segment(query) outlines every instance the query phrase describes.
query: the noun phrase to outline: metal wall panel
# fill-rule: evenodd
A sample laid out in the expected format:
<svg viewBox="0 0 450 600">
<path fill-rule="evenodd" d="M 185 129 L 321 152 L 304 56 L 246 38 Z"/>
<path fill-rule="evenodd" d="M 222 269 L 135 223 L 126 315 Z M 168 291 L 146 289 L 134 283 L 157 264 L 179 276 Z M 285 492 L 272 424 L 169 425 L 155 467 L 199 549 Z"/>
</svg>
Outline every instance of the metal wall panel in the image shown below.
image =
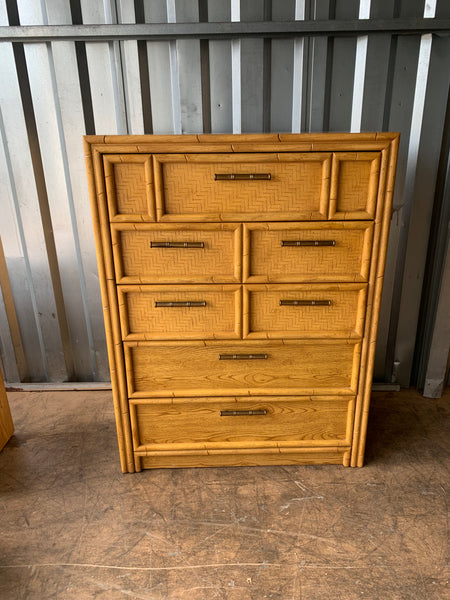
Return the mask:
<svg viewBox="0 0 450 600">
<path fill-rule="evenodd" d="M 2 208 L 0 231 L 25 360 L 19 369 L 11 356 L 14 346 L 3 298 L 0 294 L 0 355 L 6 381 L 100 381 L 108 379 L 103 323 L 81 139 L 83 133 L 163 133 L 295 132 L 392 130 L 402 133 L 375 368 L 375 379 L 409 384 L 418 342 L 425 343 L 433 337 L 421 335 L 424 319 L 420 312 L 434 204 L 450 78 L 448 63 L 450 38 L 428 33 L 409 35 L 410 19 L 449 19 L 450 7 L 446 0 L 347 0 L 341 3 L 332 0 L 125 0 L 0 0 L 0 25 L 37 25 L 44 34 L 49 25 L 159 24 L 248 22 L 248 27 L 232 39 L 178 39 L 176 34 L 165 41 L 139 38 L 112 39 L 105 33 L 88 41 L 50 37 L 41 41 L 0 41 L 0 189 Z M 252 24 L 294 22 L 336 24 L 336 32 L 318 28 L 313 35 L 251 36 Z M 397 19 L 399 30 L 339 34 L 340 22 L 363 23 Z M 437 306 L 437 297 L 427 301 Z"/>
</svg>

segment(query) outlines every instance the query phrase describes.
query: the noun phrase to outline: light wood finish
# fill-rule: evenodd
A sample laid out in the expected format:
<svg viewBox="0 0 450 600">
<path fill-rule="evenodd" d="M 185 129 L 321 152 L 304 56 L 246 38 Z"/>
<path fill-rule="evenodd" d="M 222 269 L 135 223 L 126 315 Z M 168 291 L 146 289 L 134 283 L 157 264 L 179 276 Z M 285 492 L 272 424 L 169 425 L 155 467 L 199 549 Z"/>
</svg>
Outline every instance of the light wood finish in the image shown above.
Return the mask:
<svg viewBox="0 0 450 600">
<path fill-rule="evenodd" d="M 114 224 L 111 230 L 115 264 L 116 283 L 220 283 L 241 282 L 241 226 L 234 224 L 202 224 L 174 225 Z M 166 243 L 192 243 L 203 244 L 203 247 L 169 248 L 150 247 L 153 242 Z"/>
<path fill-rule="evenodd" d="M 153 184 L 153 173 L 151 155 L 114 155 L 104 156 L 105 183 L 108 203 L 110 221 L 126 221 L 138 218 L 141 221 L 156 221 L 156 215 Z"/>
<path fill-rule="evenodd" d="M 0 450 L 3 448 L 10 438 L 14 431 L 14 428 L 10 410 L 6 393 L 2 375 L 0 370 Z"/>
<path fill-rule="evenodd" d="M 131 472 L 145 468 L 188 466 L 337 463 L 362 466 L 375 344 L 398 146 L 398 134 L 374 133 L 370 134 L 307 134 L 148 136 L 89 136 L 84 139 L 97 248 L 122 469 Z M 220 416 L 221 409 L 239 414 Z"/>
<path fill-rule="evenodd" d="M 243 337 L 247 339 L 320 338 L 362 338 L 365 314 L 367 284 L 314 284 L 292 285 L 259 284 L 243 286 Z M 294 304 L 281 304 L 288 301 Z"/>
<path fill-rule="evenodd" d="M 193 400 L 181 399 L 160 402 L 144 401 L 131 401 L 132 410 L 135 411 L 138 428 L 139 451 L 155 449 L 162 445 L 171 444 L 174 449 L 179 449 L 180 445 L 191 448 L 199 447 L 212 449 L 226 441 L 227 447 L 248 448 L 248 442 L 265 442 L 282 447 L 284 442 L 294 442 L 298 445 L 310 445 L 311 441 L 324 446 L 350 445 L 347 428 L 347 416 L 355 397 L 327 397 L 313 396 L 282 397 L 233 398 L 218 398 L 200 397 Z"/>
<path fill-rule="evenodd" d="M 379 178 L 381 154 L 368 152 L 360 153 L 338 153 L 333 155 L 333 161 L 331 181 L 330 206 L 329 219 L 374 219 L 375 212 Z"/>
<path fill-rule="evenodd" d="M 252 154 L 170 155 L 158 155 L 154 156 L 158 220 L 165 221 L 241 221 L 247 218 L 268 221 L 276 220 L 327 219 L 331 163 L 331 154 L 318 153 L 308 154 L 291 153 L 285 154 Z M 224 174 L 243 175 L 267 174 L 271 179 L 265 180 L 252 179 L 246 180 L 216 181 L 216 177 Z"/>
<path fill-rule="evenodd" d="M 368 281 L 373 227 L 371 222 L 340 222 L 338 223 L 272 223 L 268 224 L 256 223 L 244 225 L 244 249 L 243 280 L 250 283 L 271 282 L 343 282 Z M 335 245 L 319 246 L 293 246 L 281 245 L 285 242 L 333 242 Z"/>
<path fill-rule="evenodd" d="M 252 342 L 228 343 L 211 341 L 186 343 L 170 342 L 132 342 L 124 344 L 129 393 L 130 397 L 185 395 L 190 396 L 198 395 L 255 394 L 263 392 L 267 394 L 347 394 L 356 392 L 357 378 L 357 367 L 359 363 L 360 344 L 344 340 L 296 341 L 287 340 L 283 342 Z M 219 359 L 224 356 L 251 356 L 247 359 Z M 256 355 L 268 358 L 250 358 Z"/>
<path fill-rule="evenodd" d="M 217 339 L 232 339 L 241 337 L 241 328 L 242 298 L 241 286 L 232 285 L 216 286 L 218 285 L 152 286 L 118 286 L 119 307 L 121 317 L 122 335 L 124 340 Z M 157 306 L 162 302 L 170 306 Z M 193 306 L 182 306 L 193 302 Z"/>
</svg>

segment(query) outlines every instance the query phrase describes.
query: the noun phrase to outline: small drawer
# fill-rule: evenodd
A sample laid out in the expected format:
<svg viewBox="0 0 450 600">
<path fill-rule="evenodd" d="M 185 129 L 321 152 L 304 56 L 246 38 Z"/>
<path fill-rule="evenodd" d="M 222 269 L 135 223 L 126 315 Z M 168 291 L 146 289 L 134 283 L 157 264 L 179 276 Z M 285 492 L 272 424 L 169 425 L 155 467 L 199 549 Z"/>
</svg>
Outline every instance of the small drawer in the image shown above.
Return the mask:
<svg viewBox="0 0 450 600">
<path fill-rule="evenodd" d="M 241 287 L 233 285 L 165 286 L 133 286 L 117 286 L 123 340 L 218 339 L 235 339 L 241 337 Z"/>
<path fill-rule="evenodd" d="M 129 395 L 134 397 L 163 396 L 193 396 L 207 394 L 214 396 L 232 394 L 242 395 L 263 393 L 272 395 L 285 394 L 343 394 L 354 393 L 357 385 L 360 350 L 360 342 L 319 340 L 295 342 L 287 340 L 283 342 L 256 342 L 226 343 L 217 341 L 191 342 L 124 342 Z"/>
<path fill-rule="evenodd" d="M 243 286 L 243 336 L 248 339 L 281 338 L 350 338 L 361 339 L 363 332 L 367 284 L 314 284 L 294 285 L 259 284 Z"/>
<path fill-rule="evenodd" d="M 379 181 L 381 158 L 381 152 L 355 152 L 351 153 L 337 153 L 333 155 L 330 197 L 330 206 L 329 219 L 373 219 L 375 215 Z"/>
<path fill-rule="evenodd" d="M 331 153 L 229 154 L 206 154 L 154 155 L 154 162 L 157 217 L 159 221 L 239 221 L 251 219 L 266 221 L 328 219 Z"/>
<path fill-rule="evenodd" d="M 118 222 L 134 220 L 143 221 L 156 221 L 156 214 L 153 181 L 153 168 L 151 155 L 139 154 L 126 154 L 124 155 L 104 155 L 103 159 L 104 163 L 106 193 L 110 220 Z"/>
<path fill-rule="evenodd" d="M 250 444 L 265 443 L 283 446 L 283 441 L 289 445 L 307 446 L 349 444 L 350 433 L 348 425 L 354 410 L 354 396 L 284 396 L 266 397 L 261 396 L 252 398 L 198 398 L 194 399 L 185 398 L 175 399 L 131 400 L 130 405 L 135 447 L 139 451 L 144 447 L 164 446 L 165 450 L 170 451 L 170 447 L 183 445 L 190 447 L 214 448 L 218 446 L 246 447 Z"/>
<path fill-rule="evenodd" d="M 113 224 L 111 227 L 116 283 L 226 283 L 239 282 L 241 275 L 241 226 L 236 224 L 173 225 L 129 224 Z"/>
<path fill-rule="evenodd" d="M 244 247 L 243 280 L 250 283 L 279 282 L 367 282 L 369 273 L 373 227 L 371 222 L 344 222 L 335 223 L 274 223 L 267 224 L 257 223 L 244 225 Z"/>
</svg>

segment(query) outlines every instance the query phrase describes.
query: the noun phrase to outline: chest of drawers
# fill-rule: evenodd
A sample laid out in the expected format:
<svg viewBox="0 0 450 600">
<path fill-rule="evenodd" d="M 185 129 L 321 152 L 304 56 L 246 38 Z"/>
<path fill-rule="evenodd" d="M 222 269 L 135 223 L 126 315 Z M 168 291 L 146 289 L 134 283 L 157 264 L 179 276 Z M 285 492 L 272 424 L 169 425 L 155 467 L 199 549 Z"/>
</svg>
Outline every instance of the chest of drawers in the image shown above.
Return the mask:
<svg viewBox="0 0 450 600">
<path fill-rule="evenodd" d="M 129 473 L 145 468 L 196 466 L 338 463 L 357 467 L 363 464 L 374 354 L 398 145 L 398 134 L 348 134 L 149 136 L 88 136 L 84 139 L 122 470 Z"/>
</svg>

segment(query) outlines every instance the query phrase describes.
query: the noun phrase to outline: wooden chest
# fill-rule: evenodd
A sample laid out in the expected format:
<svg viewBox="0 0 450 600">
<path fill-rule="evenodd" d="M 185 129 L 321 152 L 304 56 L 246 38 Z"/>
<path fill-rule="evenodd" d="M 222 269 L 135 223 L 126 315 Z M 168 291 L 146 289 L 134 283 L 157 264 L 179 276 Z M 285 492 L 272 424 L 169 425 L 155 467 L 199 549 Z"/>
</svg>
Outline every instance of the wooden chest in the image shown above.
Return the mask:
<svg viewBox="0 0 450 600">
<path fill-rule="evenodd" d="M 363 462 L 375 345 L 398 145 L 398 134 L 225 135 L 175 136 L 86 136 L 85 146 L 122 470 L 129 473 L 144 468 L 195 466 L 334 463 L 361 467 Z"/>
</svg>

